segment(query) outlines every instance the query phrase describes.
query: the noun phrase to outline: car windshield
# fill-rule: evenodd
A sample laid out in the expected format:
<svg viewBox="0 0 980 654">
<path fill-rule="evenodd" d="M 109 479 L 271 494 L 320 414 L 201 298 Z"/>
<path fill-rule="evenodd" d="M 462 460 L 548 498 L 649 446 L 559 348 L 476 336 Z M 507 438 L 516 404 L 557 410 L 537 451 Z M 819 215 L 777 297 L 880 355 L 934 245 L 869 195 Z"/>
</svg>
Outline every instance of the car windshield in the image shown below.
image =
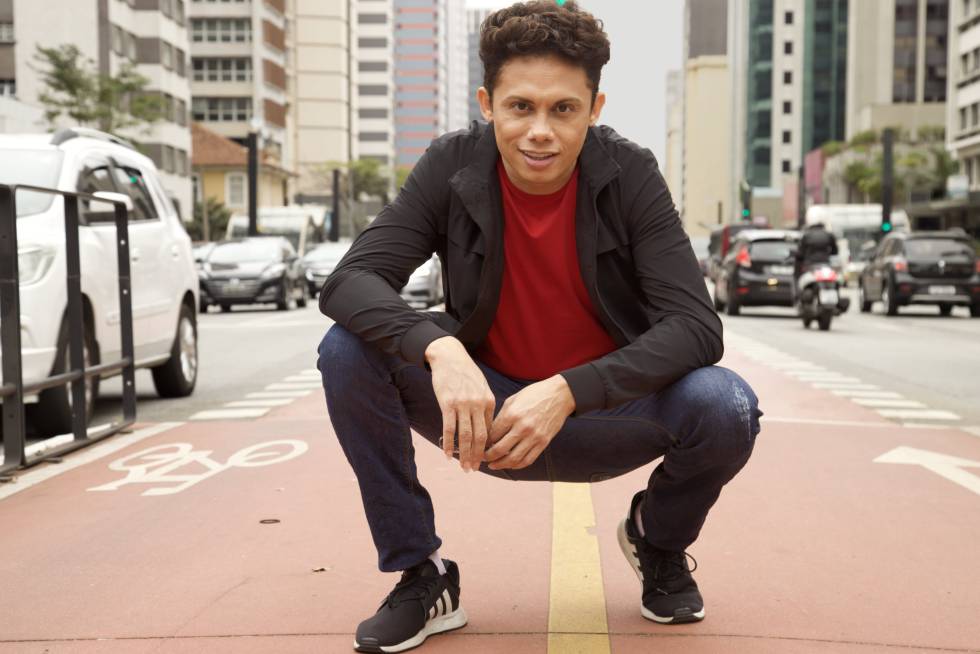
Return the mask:
<svg viewBox="0 0 980 654">
<path fill-rule="evenodd" d="M 750 254 L 753 259 L 772 261 L 781 261 L 788 260 L 791 255 L 792 244 L 786 241 L 772 240 L 761 240 L 752 242 L 750 246 Z"/>
<path fill-rule="evenodd" d="M 252 240 L 223 243 L 216 246 L 208 258 L 208 263 L 236 263 L 258 261 L 265 261 L 278 258 L 281 245 L 277 239 L 256 239 Z"/>
<path fill-rule="evenodd" d="M 9 185 L 22 184 L 43 187 L 55 187 L 61 170 L 63 153 L 57 150 L 4 149 L 0 158 L 0 183 Z M 55 195 L 20 190 L 16 195 L 17 215 L 19 217 L 41 213 L 47 210 L 55 199 Z"/>
<path fill-rule="evenodd" d="M 338 262 L 350 247 L 350 243 L 339 243 L 334 245 L 320 246 L 311 251 L 305 255 L 304 260 L 310 263 Z"/>
<path fill-rule="evenodd" d="M 966 242 L 952 239 L 931 238 L 923 239 L 910 239 L 906 240 L 905 246 L 907 257 L 915 259 L 936 259 L 948 257 L 957 257 L 973 259 L 974 251 Z"/>
</svg>

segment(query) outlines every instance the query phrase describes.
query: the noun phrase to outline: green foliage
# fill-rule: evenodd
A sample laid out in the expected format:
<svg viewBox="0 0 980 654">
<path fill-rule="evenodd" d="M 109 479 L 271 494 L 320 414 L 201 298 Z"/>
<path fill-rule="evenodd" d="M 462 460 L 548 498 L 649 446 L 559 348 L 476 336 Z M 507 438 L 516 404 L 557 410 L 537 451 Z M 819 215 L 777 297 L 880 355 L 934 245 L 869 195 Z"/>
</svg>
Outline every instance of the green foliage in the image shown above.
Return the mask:
<svg viewBox="0 0 980 654">
<path fill-rule="evenodd" d="M 382 198 L 387 197 L 389 186 L 389 173 L 378 160 L 370 158 L 362 158 L 346 162 L 327 162 L 318 168 L 318 173 L 327 181 L 327 187 L 332 189 L 332 171 L 339 168 L 347 173 L 341 179 L 341 192 L 346 193 L 348 180 L 352 185 L 353 198 L 357 199 L 363 194 L 369 197 Z"/>
<path fill-rule="evenodd" d="M 206 201 L 209 226 L 209 236 L 212 241 L 224 239 L 227 230 L 227 226 L 232 213 L 225 205 L 212 197 L 208 197 Z M 192 240 L 197 241 L 203 240 L 204 236 L 203 227 L 203 204 L 197 201 L 194 207 L 193 220 L 185 225 L 186 229 Z"/>
<path fill-rule="evenodd" d="M 397 167 L 396 174 L 396 189 L 400 191 L 400 189 L 404 186 L 406 181 L 412 170 L 412 168 L 407 166 Z"/>
<path fill-rule="evenodd" d="M 860 148 L 872 145 L 879 141 L 879 135 L 877 131 L 873 130 L 867 130 L 856 134 L 852 137 L 848 144 L 851 148 Z"/>
<path fill-rule="evenodd" d="M 830 141 L 823 144 L 821 148 L 823 155 L 828 158 L 835 156 L 846 149 L 847 145 L 846 143 L 839 141 Z"/>
<path fill-rule="evenodd" d="M 919 128 L 917 134 L 919 141 L 927 143 L 945 142 L 945 135 L 946 133 L 945 126 L 941 125 L 932 125 L 930 126 L 924 126 Z"/>
<path fill-rule="evenodd" d="M 60 116 L 66 116 L 79 125 L 92 127 L 111 133 L 131 127 L 138 127 L 147 131 L 162 116 L 163 108 L 161 96 L 146 91 L 150 80 L 138 73 L 134 64 L 126 62 L 114 77 L 98 73 L 93 60 L 83 56 L 76 45 L 67 44 L 50 48 L 38 46 L 34 58 L 39 65 L 35 70 L 39 73 L 43 88 L 39 96 L 47 123 L 53 128 Z"/>
</svg>

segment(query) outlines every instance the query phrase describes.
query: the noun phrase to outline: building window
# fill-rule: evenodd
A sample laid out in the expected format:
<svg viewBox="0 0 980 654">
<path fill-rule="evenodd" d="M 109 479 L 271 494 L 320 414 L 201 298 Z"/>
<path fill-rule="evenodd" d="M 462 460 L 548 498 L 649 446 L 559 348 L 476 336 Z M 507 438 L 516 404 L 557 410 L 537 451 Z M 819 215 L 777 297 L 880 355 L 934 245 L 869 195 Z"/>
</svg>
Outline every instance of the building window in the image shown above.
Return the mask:
<svg viewBox="0 0 980 654">
<path fill-rule="evenodd" d="M 166 70 L 174 70 L 174 53 L 173 48 L 170 44 L 161 41 L 160 47 L 161 51 L 160 55 L 161 63 Z"/>
<path fill-rule="evenodd" d="M 783 104 L 783 114 L 791 114 L 792 112 L 792 103 L 789 101 L 784 101 Z"/>
<path fill-rule="evenodd" d="M 13 22 L 0 22 L 0 43 L 10 43 L 15 41 L 14 25 Z"/>
<path fill-rule="evenodd" d="M 967 109 L 962 107 L 959 111 L 960 117 L 960 130 L 965 131 L 967 127 Z"/>
<path fill-rule="evenodd" d="M 893 103 L 916 103 L 916 71 L 917 65 L 919 0 L 895 0 L 895 12 L 893 58 Z"/>
<path fill-rule="evenodd" d="M 123 31 L 124 56 L 133 61 L 137 61 L 137 37 L 131 33 Z"/>
<path fill-rule="evenodd" d="M 786 11 L 785 14 L 784 19 L 784 23 L 787 25 L 792 25 L 794 21 L 794 15 L 792 11 Z"/>
<path fill-rule="evenodd" d="M 387 142 L 389 139 L 389 134 L 386 132 L 359 132 L 359 141 L 364 142 Z"/>
<path fill-rule="evenodd" d="M 385 37 L 362 37 L 358 39 L 358 46 L 361 48 L 387 48 L 388 44 L 388 39 Z"/>
<path fill-rule="evenodd" d="M 948 0 L 927 0 L 926 7 L 925 51 L 924 92 L 923 98 L 925 102 L 945 102 L 947 86 L 948 28 L 949 17 Z"/>
<path fill-rule="evenodd" d="M 201 176 L 195 172 L 191 177 L 192 181 L 193 196 L 195 203 L 203 203 L 203 188 Z"/>
<path fill-rule="evenodd" d="M 252 80 L 252 60 L 248 58 L 204 58 L 194 57 L 193 62 L 193 81 L 247 82 Z"/>
<path fill-rule="evenodd" d="M 980 104 L 975 103 L 971 105 L 971 127 L 976 127 L 980 121 Z"/>
<path fill-rule="evenodd" d="M 359 85 L 358 89 L 361 96 L 384 96 L 388 94 L 388 85 Z"/>
<path fill-rule="evenodd" d="M 251 23 L 249 19 L 215 18 L 191 19 L 191 36 L 193 42 L 239 42 L 244 43 L 252 41 Z"/>
<path fill-rule="evenodd" d="M 115 25 L 111 25 L 111 48 L 114 53 L 120 56 L 125 56 L 123 33 L 122 29 Z"/>
<path fill-rule="evenodd" d="M 793 75 L 792 71 L 784 71 L 783 80 L 784 84 L 788 85 L 792 84 L 793 79 Z"/>
<path fill-rule="evenodd" d="M 370 14 L 358 14 L 358 24 L 387 24 L 388 18 L 386 14 L 372 13 Z"/>
<path fill-rule="evenodd" d="M 194 121 L 227 122 L 242 122 L 250 120 L 252 113 L 252 98 L 208 98 L 194 97 L 192 105 L 192 112 Z"/>
<path fill-rule="evenodd" d="M 12 79 L 0 79 L 0 97 L 14 97 L 16 94 L 16 81 Z"/>
<path fill-rule="evenodd" d="M 360 119 L 386 119 L 389 117 L 389 113 L 388 109 L 380 108 L 360 108 L 358 111 Z"/>
<path fill-rule="evenodd" d="M 241 207 L 245 206 L 246 198 L 246 175 L 243 173 L 235 172 L 226 174 L 226 205 L 233 207 Z"/>
<path fill-rule="evenodd" d="M 361 72 L 388 72 L 388 63 L 384 61 L 361 61 L 358 65 L 358 70 Z"/>
<path fill-rule="evenodd" d="M 789 160 L 783 160 L 782 163 L 782 171 L 785 175 L 792 172 L 791 163 Z"/>
<path fill-rule="evenodd" d="M 791 41 L 788 41 L 784 42 L 784 54 L 787 55 L 792 55 L 793 53 L 793 44 Z"/>
<path fill-rule="evenodd" d="M 784 130 L 782 133 L 782 144 L 790 144 L 792 141 L 792 133 L 788 130 Z"/>
<path fill-rule="evenodd" d="M 162 150 L 162 167 L 165 172 L 172 173 L 174 172 L 174 147 L 167 145 L 163 145 Z"/>
</svg>

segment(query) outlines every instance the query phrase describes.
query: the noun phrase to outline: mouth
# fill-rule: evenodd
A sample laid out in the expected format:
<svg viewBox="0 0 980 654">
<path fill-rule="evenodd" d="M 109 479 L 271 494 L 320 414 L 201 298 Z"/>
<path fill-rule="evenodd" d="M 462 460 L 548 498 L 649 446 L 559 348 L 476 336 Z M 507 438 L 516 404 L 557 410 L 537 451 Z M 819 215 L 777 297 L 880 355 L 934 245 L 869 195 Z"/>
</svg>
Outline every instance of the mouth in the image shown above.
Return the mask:
<svg viewBox="0 0 980 654">
<path fill-rule="evenodd" d="M 547 161 L 557 156 L 557 153 L 538 153 L 529 151 L 521 150 L 521 153 L 526 157 L 535 161 Z"/>
</svg>

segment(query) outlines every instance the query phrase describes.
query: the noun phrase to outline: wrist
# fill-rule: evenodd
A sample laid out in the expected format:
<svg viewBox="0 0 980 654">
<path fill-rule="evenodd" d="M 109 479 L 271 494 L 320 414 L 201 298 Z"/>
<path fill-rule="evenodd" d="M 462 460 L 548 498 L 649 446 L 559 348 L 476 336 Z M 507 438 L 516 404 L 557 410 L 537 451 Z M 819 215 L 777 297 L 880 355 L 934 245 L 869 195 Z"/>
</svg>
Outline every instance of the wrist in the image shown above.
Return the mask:
<svg viewBox="0 0 980 654">
<path fill-rule="evenodd" d="M 459 340 L 452 336 L 446 336 L 434 340 L 427 346 L 424 355 L 426 361 L 430 366 L 438 362 L 455 353 L 458 354 L 460 351 L 465 352 L 465 348 Z"/>
<path fill-rule="evenodd" d="M 576 402 L 566 379 L 560 374 L 556 374 L 553 379 L 566 416 L 570 416 L 575 412 L 576 406 Z"/>
</svg>

